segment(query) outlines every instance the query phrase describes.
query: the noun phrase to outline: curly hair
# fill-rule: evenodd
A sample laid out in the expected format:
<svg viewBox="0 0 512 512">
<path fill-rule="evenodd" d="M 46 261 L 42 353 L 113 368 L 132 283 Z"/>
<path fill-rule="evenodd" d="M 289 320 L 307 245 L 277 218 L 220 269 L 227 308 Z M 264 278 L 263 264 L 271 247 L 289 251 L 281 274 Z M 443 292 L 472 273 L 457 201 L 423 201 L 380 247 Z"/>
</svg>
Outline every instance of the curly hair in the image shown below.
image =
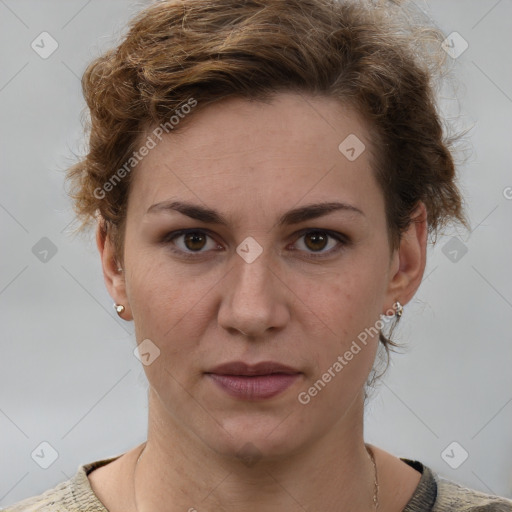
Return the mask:
<svg viewBox="0 0 512 512">
<path fill-rule="evenodd" d="M 446 67 L 446 56 L 440 47 L 444 37 L 440 30 L 420 18 L 419 12 L 405 2 L 375 0 L 166 0 L 153 3 L 133 18 L 121 43 L 92 61 L 83 74 L 82 85 L 90 116 L 88 154 L 67 171 L 75 210 L 84 227 L 99 217 L 103 234 L 111 237 L 121 262 L 127 201 L 136 155 L 150 129 L 168 122 L 172 116 L 180 120 L 169 128 L 177 131 L 211 103 L 234 96 L 263 101 L 280 91 L 292 91 L 326 96 L 352 106 L 369 122 L 375 176 L 383 192 L 391 248 L 397 248 L 402 233 L 411 224 L 411 215 L 420 200 L 426 205 L 429 234 L 434 242 L 439 229 L 450 222 L 459 222 L 468 227 L 457 185 L 452 147 L 456 138 L 446 135 L 436 101 L 436 87 Z M 381 333 L 380 339 L 386 349 L 394 344 Z"/>
</svg>

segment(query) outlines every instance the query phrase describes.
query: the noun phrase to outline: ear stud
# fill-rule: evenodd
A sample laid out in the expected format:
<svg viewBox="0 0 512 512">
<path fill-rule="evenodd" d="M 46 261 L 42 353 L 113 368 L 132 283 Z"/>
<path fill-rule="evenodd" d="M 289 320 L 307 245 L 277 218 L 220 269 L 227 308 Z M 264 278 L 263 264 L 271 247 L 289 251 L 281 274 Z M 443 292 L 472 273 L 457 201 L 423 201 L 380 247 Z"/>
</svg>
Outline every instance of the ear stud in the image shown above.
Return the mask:
<svg viewBox="0 0 512 512">
<path fill-rule="evenodd" d="M 395 312 L 396 317 L 399 318 L 402 316 L 403 312 L 403 307 L 399 301 L 396 301 L 393 305 Z"/>
<path fill-rule="evenodd" d="M 125 311 L 125 307 L 121 304 L 114 303 L 113 306 L 119 316 L 121 316 L 124 311 Z"/>
</svg>

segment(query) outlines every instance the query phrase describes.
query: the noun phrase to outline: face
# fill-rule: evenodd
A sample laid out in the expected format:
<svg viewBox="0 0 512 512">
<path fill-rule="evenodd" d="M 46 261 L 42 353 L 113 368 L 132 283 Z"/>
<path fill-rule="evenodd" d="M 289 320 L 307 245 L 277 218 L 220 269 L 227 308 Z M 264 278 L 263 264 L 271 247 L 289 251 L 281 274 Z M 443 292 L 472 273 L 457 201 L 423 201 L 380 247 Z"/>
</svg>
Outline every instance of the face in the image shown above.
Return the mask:
<svg viewBox="0 0 512 512">
<path fill-rule="evenodd" d="M 378 342 L 375 325 L 396 299 L 406 302 L 399 252 L 391 252 L 386 227 L 384 197 L 373 175 L 367 127 L 356 112 L 329 98 L 280 93 L 269 104 L 231 98 L 198 112 L 181 131 L 167 135 L 140 163 L 134 172 L 127 212 L 124 254 L 124 276 L 109 286 L 115 300 L 127 306 L 127 314 L 134 319 L 137 341 L 150 340 L 148 361 L 160 350 L 160 355 L 144 368 L 168 428 L 196 434 L 210 449 L 223 454 L 238 453 L 248 442 L 268 456 L 298 451 L 360 415 L 362 392 L 373 363 Z M 362 146 L 340 150 L 338 145 L 354 134 L 367 148 L 354 160 Z M 231 362 L 243 362 L 249 367 L 216 368 Z M 268 366 L 252 367 L 264 361 L 287 367 Z"/>
</svg>

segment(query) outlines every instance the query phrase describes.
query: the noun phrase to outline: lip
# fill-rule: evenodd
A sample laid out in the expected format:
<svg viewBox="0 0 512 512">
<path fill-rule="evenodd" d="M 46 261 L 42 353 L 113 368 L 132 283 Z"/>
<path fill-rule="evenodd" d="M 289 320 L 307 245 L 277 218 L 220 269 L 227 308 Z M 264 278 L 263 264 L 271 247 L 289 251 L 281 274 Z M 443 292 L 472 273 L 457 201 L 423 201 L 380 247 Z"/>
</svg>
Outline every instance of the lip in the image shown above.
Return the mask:
<svg viewBox="0 0 512 512">
<path fill-rule="evenodd" d="M 264 361 L 253 365 L 240 361 L 234 361 L 219 365 L 205 373 L 224 375 L 249 376 L 269 375 L 274 373 L 287 374 L 297 374 L 301 373 L 300 371 L 291 367 L 272 361 Z"/>
<path fill-rule="evenodd" d="M 237 398 L 245 400 L 261 400 L 270 398 L 283 392 L 289 387 L 300 377 L 301 373 L 297 370 L 288 366 L 278 363 L 269 361 L 261 362 L 255 365 L 251 365 L 241 361 L 236 361 L 217 366 L 206 374 L 218 387 L 231 396 Z"/>
</svg>

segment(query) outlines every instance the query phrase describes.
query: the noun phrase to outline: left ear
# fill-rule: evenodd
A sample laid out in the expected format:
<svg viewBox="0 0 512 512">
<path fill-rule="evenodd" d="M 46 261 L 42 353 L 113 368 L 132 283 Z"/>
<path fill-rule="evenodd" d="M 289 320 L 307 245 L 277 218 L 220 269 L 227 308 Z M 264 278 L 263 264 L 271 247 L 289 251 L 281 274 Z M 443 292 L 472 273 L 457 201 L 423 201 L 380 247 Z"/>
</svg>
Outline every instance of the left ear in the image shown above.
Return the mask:
<svg viewBox="0 0 512 512">
<path fill-rule="evenodd" d="M 411 222 L 406 231 L 402 233 L 399 248 L 394 252 L 390 269 L 390 279 L 388 287 L 386 304 L 389 310 L 394 303 L 398 301 L 403 305 L 409 302 L 416 292 L 421 283 L 425 268 L 426 262 L 426 251 L 428 231 L 427 212 L 424 203 L 420 201 L 411 216 Z"/>
</svg>

